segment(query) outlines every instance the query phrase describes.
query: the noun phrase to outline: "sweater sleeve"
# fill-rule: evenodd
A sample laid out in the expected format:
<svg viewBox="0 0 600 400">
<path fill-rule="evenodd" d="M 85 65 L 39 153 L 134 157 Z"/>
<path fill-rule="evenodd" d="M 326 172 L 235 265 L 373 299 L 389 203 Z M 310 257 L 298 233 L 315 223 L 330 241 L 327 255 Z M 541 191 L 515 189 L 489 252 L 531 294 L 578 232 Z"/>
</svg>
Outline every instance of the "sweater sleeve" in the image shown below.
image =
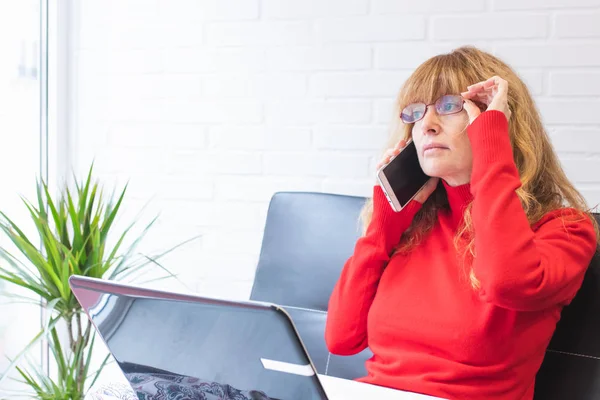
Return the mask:
<svg viewBox="0 0 600 400">
<path fill-rule="evenodd" d="M 368 346 L 367 335 L 367 316 L 375 295 L 380 278 L 394 248 L 399 242 L 402 234 L 410 225 L 414 216 L 420 208 L 421 204 L 413 200 L 403 209 L 397 213 L 392 210 L 387 201 L 382 189 L 376 185 L 373 195 L 373 218 L 365 234 L 356 243 L 353 255 L 348 259 L 344 266 L 340 277 L 333 291 L 329 301 L 325 335 L 327 346 L 332 353 L 342 355 L 353 355 L 363 350 Z"/>
<path fill-rule="evenodd" d="M 471 189 L 473 196 L 472 217 L 475 240 L 475 250 L 474 271 L 481 284 L 479 294 L 484 301 L 506 308 L 523 311 L 533 311 L 569 303 L 581 286 L 584 275 L 597 246 L 595 230 L 588 216 L 575 210 L 564 208 L 548 213 L 532 229 L 516 191 L 521 185 L 519 174 L 514 162 L 506 118 L 501 111 L 486 111 L 474 120 L 468 131 L 473 153 L 473 166 L 471 180 Z"/>
</svg>

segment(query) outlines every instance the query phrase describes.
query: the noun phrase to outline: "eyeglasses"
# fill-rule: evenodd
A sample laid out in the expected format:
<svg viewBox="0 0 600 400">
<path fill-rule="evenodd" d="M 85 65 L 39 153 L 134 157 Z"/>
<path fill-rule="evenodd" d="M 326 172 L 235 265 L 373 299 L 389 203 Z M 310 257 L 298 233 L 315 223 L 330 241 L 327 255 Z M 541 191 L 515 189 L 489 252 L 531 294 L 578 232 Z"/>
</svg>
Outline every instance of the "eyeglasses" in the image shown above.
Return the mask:
<svg viewBox="0 0 600 400">
<path fill-rule="evenodd" d="M 423 119 L 430 105 L 435 105 L 436 112 L 440 115 L 449 115 L 458 113 L 463 110 L 464 99 L 459 95 L 444 95 L 431 104 L 419 103 L 411 103 L 403 109 L 400 116 L 403 122 L 407 124 L 411 124 Z"/>
</svg>

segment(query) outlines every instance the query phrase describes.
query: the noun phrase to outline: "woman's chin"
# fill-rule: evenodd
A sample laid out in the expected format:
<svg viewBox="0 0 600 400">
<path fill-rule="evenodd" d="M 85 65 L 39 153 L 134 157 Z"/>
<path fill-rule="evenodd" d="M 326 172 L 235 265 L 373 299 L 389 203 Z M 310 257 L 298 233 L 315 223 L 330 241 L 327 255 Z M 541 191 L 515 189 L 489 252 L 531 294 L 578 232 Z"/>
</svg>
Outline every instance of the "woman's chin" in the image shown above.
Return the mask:
<svg viewBox="0 0 600 400">
<path fill-rule="evenodd" d="M 424 173 L 429 176 L 432 177 L 442 178 L 444 175 L 444 168 L 440 168 L 440 166 L 424 166 L 423 169 Z"/>
</svg>

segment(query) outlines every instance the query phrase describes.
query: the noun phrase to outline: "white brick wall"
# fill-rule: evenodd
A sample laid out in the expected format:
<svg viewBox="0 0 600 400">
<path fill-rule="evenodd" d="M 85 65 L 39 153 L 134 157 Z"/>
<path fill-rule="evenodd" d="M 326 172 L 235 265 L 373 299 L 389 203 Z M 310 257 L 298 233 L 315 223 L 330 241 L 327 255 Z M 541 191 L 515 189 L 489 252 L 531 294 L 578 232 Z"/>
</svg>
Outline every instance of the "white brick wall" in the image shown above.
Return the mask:
<svg viewBox="0 0 600 400">
<path fill-rule="evenodd" d="M 82 172 L 95 157 L 98 174 L 108 182 L 131 182 L 127 216 L 134 215 L 150 200 L 146 215 L 161 211 L 161 218 L 145 244 L 146 251 L 164 248 L 194 234 L 203 233 L 205 237 L 164 260 L 166 266 L 181 274 L 187 288 L 211 295 L 244 298 L 248 296 L 259 250 L 268 200 L 276 190 L 310 190 L 363 195 L 370 194 L 375 159 L 386 138 L 393 100 L 402 82 L 418 64 L 433 55 L 463 44 L 475 44 L 504 58 L 520 72 L 534 95 L 567 171 L 593 205 L 600 200 L 600 0 L 464 0 L 453 2 L 438 0 L 87 0 L 73 3 L 74 33 L 71 118 L 76 168 Z"/>
</svg>

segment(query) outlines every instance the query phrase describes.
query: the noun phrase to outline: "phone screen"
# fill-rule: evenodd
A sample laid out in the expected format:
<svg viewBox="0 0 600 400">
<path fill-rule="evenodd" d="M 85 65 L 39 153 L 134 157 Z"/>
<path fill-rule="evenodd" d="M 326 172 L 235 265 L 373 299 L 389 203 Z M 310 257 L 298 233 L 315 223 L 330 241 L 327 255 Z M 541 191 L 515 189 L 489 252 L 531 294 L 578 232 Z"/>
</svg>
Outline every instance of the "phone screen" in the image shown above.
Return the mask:
<svg viewBox="0 0 600 400">
<path fill-rule="evenodd" d="M 411 141 L 389 164 L 384 167 L 381 171 L 385 176 L 394 195 L 402 208 L 409 202 L 428 180 L 430 177 L 425 174 L 420 166 L 416 149 L 414 142 Z"/>
</svg>

